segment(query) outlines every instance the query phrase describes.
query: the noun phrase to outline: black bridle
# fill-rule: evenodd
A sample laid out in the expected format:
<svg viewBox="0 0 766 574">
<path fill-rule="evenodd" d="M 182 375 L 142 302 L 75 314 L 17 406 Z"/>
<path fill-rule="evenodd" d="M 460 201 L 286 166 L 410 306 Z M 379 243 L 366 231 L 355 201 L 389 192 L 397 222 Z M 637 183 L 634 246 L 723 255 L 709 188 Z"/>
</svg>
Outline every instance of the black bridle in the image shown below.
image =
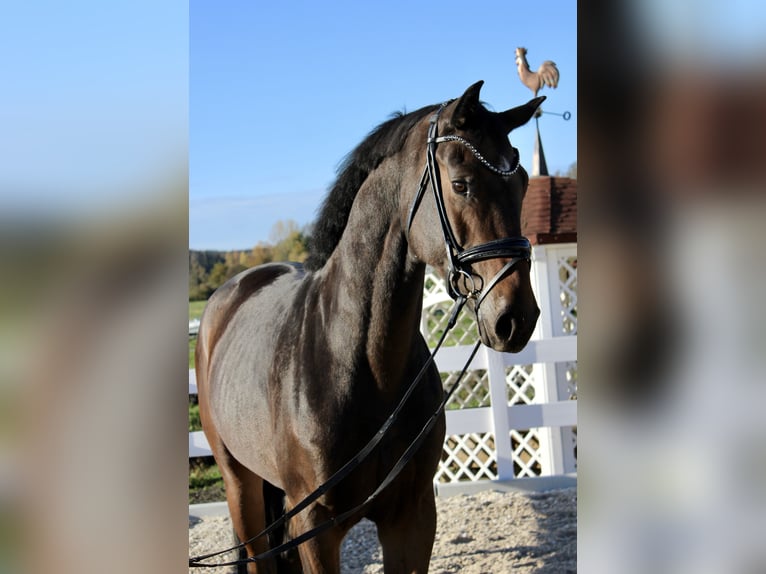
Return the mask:
<svg viewBox="0 0 766 574">
<path fill-rule="evenodd" d="M 447 282 L 449 295 L 456 300 L 462 297 L 474 300 L 477 314 L 481 303 L 494 286 L 519 262 L 531 260 L 531 245 L 528 239 L 522 236 L 496 239 L 467 249 L 462 247 L 456 237 L 450 224 L 441 184 L 440 175 L 436 159 L 436 148 L 439 143 L 454 141 L 463 144 L 486 168 L 503 177 L 508 177 L 516 173 L 520 165 L 519 151 L 512 147 L 514 154 L 513 165 L 508 169 L 497 167 L 484 158 L 477 148 L 466 139 L 456 135 L 438 136 L 438 123 L 439 115 L 450 102 L 446 102 L 430 117 L 428 134 L 426 165 L 422 174 L 418 190 L 409 210 L 407 225 L 408 234 L 429 182 L 432 190 L 440 222 L 447 255 Z M 496 258 L 506 258 L 510 259 L 486 285 L 481 277 L 472 272 L 471 265 L 476 262 Z M 477 289 L 475 280 L 477 276 L 481 281 Z"/>
<path fill-rule="evenodd" d="M 254 537 L 233 547 L 189 559 L 189 567 L 207 568 L 242 564 L 271 558 L 296 547 L 329 528 L 347 520 L 373 501 L 398 475 L 413 457 L 438 420 L 439 416 L 466 373 L 481 343 L 477 341 L 458 377 L 443 397 L 439 405 L 375 491 L 360 504 L 287 542 L 258 555 L 244 559 L 210 564 L 202 561 L 240 548 L 271 533 L 303 510 L 336 485 L 361 463 L 377 446 L 398 417 L 407 401 L 432 364 L 448 333 L 454 326 L 460 312 L 468 300 L 474 300 L 474 309 L 477 315 L 481 303 L 493 287 L 520 261 L 530 260 L 531 246 L 527 237 L 503 238 L 465 249 L 461 247 L 454 234 L 448 218 L 435 157 L 437 144 L 449 141 L 457 141 L 467 147 L 484 166 L 503 177 L 512 176 L 519 168 L 519 152 L 513 147 L 515 164 L 511 169 L 505 170 L 489 163 L 470 142 L 457 135 L 437 136 L 437 124 L 440 113 L 451 102 L 446 102 L 431 116 L 427 142 L 427 160 L 417 193 L 409 211 L 407 233 L 430 181 L 436 203 L 448 257 L 448 291 L 455 303 L 448 323 L 433 351 L 392 412 L 377 432 L 359 452 L 309 495 Z M 482 278 L 471 271 L 471 264 L 492 258 L 506 258 L 510 259 L 485 286 Z M 481 279 L 481 286 L 476 288 L 474 277 Z M 461 281 L 464 287 L 471 285 L 464 291 L 460 289 Z"/>
</svg>

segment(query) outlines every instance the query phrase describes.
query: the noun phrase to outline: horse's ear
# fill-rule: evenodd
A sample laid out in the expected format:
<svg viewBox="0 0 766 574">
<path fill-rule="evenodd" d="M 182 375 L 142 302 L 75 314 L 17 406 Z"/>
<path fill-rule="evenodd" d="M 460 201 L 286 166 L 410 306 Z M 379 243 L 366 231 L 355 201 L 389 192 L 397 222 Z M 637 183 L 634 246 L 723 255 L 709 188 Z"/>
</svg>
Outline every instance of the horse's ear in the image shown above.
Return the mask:
<svg viewBox="0 0 766 574">
<path fill-rule="evenodd" d="M 539 96 L 522 105 L 500 113 L 500 119 L 505 129 L 507 134 L 514 129 L 527 123 L 532 117 L 540 105 L 546 98 L 546 96 Z"/>
<path fill-rule="evenodd" d="M 451 124 L 458 129 L 464 129 L 469 125 L 471 120 L 480 107 L 479 94 L 484 81 L 480 80 L 469 87 L 459 99 L 453 112 L 451 119 Z"/>
</svg>

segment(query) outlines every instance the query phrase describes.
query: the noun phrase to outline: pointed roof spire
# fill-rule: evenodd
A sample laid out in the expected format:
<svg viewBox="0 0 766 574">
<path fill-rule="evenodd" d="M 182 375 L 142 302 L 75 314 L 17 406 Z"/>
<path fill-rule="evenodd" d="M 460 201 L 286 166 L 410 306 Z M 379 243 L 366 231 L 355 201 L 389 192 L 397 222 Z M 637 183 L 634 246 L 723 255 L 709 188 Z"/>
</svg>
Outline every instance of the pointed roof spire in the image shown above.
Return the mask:
<svg viewBox="0 0 766 574">
<path fill-rule="evenodd" d="M 539 118 L 535 117 L 536 129 L 536 134 L 533 153 L 532 166 L 532 171 L 531 176 L 549 176 L 547 165 L 544 154 L 540 133 L 538 119 Z"/>
</svg>

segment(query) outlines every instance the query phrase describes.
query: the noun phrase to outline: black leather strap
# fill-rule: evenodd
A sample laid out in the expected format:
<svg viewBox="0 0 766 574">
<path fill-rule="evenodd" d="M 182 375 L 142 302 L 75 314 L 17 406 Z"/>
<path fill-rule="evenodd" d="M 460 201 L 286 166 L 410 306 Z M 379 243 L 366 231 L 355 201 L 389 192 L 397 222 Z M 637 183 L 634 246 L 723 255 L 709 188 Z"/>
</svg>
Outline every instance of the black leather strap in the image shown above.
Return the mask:
<svg viewBox="0 0 766 574">
<path fill-rule="evenodd" d="M 529 259 L 531 256 L 531 245 L 528 239 L 524 237 L 516 237 L 514 238 L 504 238 L 493 240 L 483 244 L 466 249 L 460 252 L 457 257 L 460 264 L 470 264 L 479 261 L 496 258 L 525 258 Z"/>
<path fill-rule="evenodd" d="M 463 138 L 455 136 L 438 136 L 438 121 L 440 113 L 447 106 L 448 101 L 432 114 L 429 123 L 427 142 L 427 161 L 414 199 L 409 209 L 406 230 L 408 234 L 429 182 L 433 192 L 435 204 L 441 225 L 447 258 L 447 289 L 450 296 L 454 299 L 464 296 L 471 296 L 483 299 L 489 291 L 503 276 L 495 276 L 480 293 L 473 291 L 466 295 L 457 288 L 461 280 L 475 276 L 470 269 L 471 264 L 492 258 L 506 258 L 522 260 L 531 258 L 531 246 L 528 239 L 522 236 L 497 239 L 486 243 L 465 249 L 459 243 L 450 224 L 444 199 L 436 157 L 436 149 L 439 142 L 456 141 L 468 147 L 484 165 L 503 176 L 512 175 L 518 168 L 518 152 L 516 158 L 516 165 L 510 171 L 504 171 L 488 163 L 473 145 Z"/>
</svg>

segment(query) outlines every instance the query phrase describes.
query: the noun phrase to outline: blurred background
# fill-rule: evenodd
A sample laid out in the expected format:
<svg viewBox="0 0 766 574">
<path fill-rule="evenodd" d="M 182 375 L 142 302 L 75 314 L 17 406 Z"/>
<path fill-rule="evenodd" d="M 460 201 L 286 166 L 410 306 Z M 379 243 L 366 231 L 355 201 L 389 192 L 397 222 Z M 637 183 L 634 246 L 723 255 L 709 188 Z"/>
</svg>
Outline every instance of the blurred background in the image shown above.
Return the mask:
<svg viewBox="0 0 766 574">
<path fill-rule="evenodd" d="M 188 206 L 189 18 L 187 2 L 31 2 L 4 9 L 0 34 L 0 262 L 0 571 L 121 572 L 183 571 L 187 566 L 187 372 Z M 764 262 L 766 207 L 766 10 L 759 3 L 742 1 L 636 1 L 578 3 L 578 66 L 579 308 L 579 572 L 766 572 L 766 426 Z M 439 31 L 440 42 L 459 44 L 459 31 Z M 508 75 L 515 73 L 510 49 Z"/>
<path fill-rule="evenodd" d="M 187 539 L 187 400 L 188 386 L 186 324 L 188 197 L 188 10 L 187 2 L 32 2 L 3 6 L 0 27 L 0 313 L 0 572 L 172 572 L 186 569 Z"/>
<path fill-rule="evenodd" d="M 580 331 L 578 564 L 582 572 L 766 572 L 766 549 L 762 544 L 766 513 L 766 418 L 762 414 L 766 394 L 764 301 L 766 217 L 766 9 L 754 2 L 625 2 L 585 2 L 579 5 L 579 175 Z"/>
</svg>

